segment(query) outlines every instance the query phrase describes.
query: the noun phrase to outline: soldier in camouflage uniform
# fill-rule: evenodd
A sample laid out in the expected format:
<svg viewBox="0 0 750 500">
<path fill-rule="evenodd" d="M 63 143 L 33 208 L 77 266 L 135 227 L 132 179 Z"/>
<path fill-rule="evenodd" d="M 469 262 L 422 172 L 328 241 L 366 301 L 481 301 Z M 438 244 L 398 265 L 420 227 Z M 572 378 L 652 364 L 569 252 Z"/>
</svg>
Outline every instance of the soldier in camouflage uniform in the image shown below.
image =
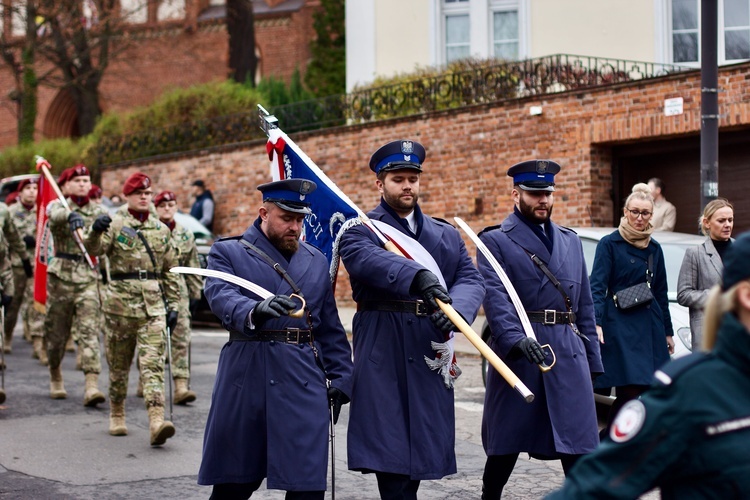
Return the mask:
<svg viewBox="0 0 750 500">
<path fill-rule="evenodd" d="M 86 246 L 93 254 L 109 256 L 110 280 L 103 305 L 107 360 L 110 368 L 110 435 L 126 435 L 124 404 L 127 393 L 128 375 L 135 351 L 137 351 L 140 376 L 143 380 L 144 399 L 149 416 L 151 445 L 161 445 L 176 432 L 173 423 L 164 420 L 164 378 L 166 339 L 166 326 L 173 330 L 178 320 L 179 288 L 179 277 L 168 270 L 178 264 L 177 253 L 172 242 L 169 229 L 149 212 L 153 193 L 150 180 L 146 175 L 136 172 L 129 177 L 122 189 L 128 203 L 119 209 L 113 220 L 105 214 L 96 220 L 86 238 Z M 167 311 L 162 293 L 166 293 Z"/>
<path fill-rule="evenodd" d="M 48 363 L 46 349 L 44 342 L 44 315 L 34 307 L 34 283 L 33 276 L 29 276 L 20 256 L 13 252 L 11 259 L 15 290 L 13 299 L 7 311 L 4 328 L 7 337 L 11 337 L 20 312 L 24 333 L 24 337 L 33 340 L 33 357 L 39 359 L 41 364 L 46 366 Z M 9 208 L 11 218 L 24 242 L 29 255 L 33 255 L 35 250 L 37 229 L 37 212 L 36 201 L 38 190 L 38 178 L 36 179 L 25 179 L 20 182 L 17 189 L 18 201 Z"/>
<path fill-rule="evenodd" d="M 188 274 L 180 274 L 180 292 L 179 313 L 177 325 L 171 333 L 171 350 L 172 376 L 175 384 L 174 403 L 184 405 L 195 400 L 196 396 L 195 392 L 189 389 L 190 366 L 189 361 L 189 350 L 191 339 L 191 322 L 192 312 L 200 301 L 203 284 L 200 276 Z M 179 253 L 179 266 L 200 267 L 195 239 L 192 232 L 175 221 L 174 216 L 177 210 L 176 194 L 170 191 L 163 191 L 154 198 L 154 204 L 160 220 L 171 230 L 172 240 Z"/>
<path fill-rule="evenodd" d="M 17 255 L 26 278 L 34 275 L 26 246 L 14 223 L 8 206 L 4 203 L 0 203 L 0 283 L 2 283 L 2 293 L 0 297 L 0 304 L 8 312 L 13 300 L 15 292 L 11 262 L 11 255 Z M 6 354 L 10 354 L 12 350 L 12 342 L 13 328 L 8 329 L 4 324 L 4 338 L 3 349 Z"/>
<path fill-rule="evenodd" d="M 89 169 L 80 164 L 63 171 L 58 182 L 66 187 L 68 208 L 58 201 L 53 202 L 48 206 L 49 226 L 54 242 L 55 254 L 48 267 L 46 316 L 44 325 L 50 373 L 50 398 L 55 399 L 67 398 L 60 365 L 75 322 L 79 343 L 82 347 L 82 366 L 85 376 L 84 406 L 94 406 L 105 401 L 104 394 L 98 390 L 98 376 L 101 370 L 99 331 L 101 308 L 98 286 L 98 268 L 92 269 L 72 235 L 78 229 L 88 228 L 99 215 L 106 214 L 106 210 L 89 202 L 88 195 L 91 183 Z"/>
</svg>

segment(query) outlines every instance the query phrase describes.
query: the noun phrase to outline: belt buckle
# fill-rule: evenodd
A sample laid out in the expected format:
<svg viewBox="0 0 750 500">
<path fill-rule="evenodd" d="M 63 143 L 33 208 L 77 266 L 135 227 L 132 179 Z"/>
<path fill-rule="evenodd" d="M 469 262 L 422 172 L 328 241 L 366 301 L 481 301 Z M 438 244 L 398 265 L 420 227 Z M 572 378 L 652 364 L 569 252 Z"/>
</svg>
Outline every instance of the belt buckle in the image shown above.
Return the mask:
<svg viewBox="0 0 750 500">
<path fill-rule="evenodd" d="M 545 311 L 544 309 L 544 315 L 543 324 L 548 325 L 553 325 L 556 323 L 556 319 L 557 311 L 555 310 L 550 310 L 546 309 Z M 551 315 L 552 320 L 548 319 L 550 315 Z"/>
<path fill-rule="evenodd" d="M 295 344 L 299 344 L 300 342 L 300 328 L 290 328 L 287 328 L 286 338 L 287 336 L 286 342 L 288 343 Z"/>
<path fill-rule="evenodd" d="M 141 281 L 146 281 L 148 278 L 148 271 L 139 269 L 138 272 L 138 279 Z"/>
<path fill-rule="evenodd" d="M 416 301 L 415 310 L 415 315 L 418 316 L 427 316 L 428 314 L 428 310 L 427 312 L 426 306 L 423 300 L 418 300 Z"/>
</svg>

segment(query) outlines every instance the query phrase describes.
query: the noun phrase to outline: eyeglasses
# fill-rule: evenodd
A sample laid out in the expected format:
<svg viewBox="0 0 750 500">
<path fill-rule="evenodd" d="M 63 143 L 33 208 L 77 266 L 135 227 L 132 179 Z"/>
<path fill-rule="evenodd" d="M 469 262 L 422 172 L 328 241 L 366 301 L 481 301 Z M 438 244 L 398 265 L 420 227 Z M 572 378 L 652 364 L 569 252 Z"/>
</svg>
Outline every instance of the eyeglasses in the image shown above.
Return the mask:
<svg viewBox="0 0 750 500">
<path fill-rule="evenodd" d="M 653 213 L 649 211 L 643 211 L 627 209 L 626 207 L 626 210 L 632 214 L 635 218 L 642 217 L 643 219 L 647 219 L 651 217 Z"/>
</svg>

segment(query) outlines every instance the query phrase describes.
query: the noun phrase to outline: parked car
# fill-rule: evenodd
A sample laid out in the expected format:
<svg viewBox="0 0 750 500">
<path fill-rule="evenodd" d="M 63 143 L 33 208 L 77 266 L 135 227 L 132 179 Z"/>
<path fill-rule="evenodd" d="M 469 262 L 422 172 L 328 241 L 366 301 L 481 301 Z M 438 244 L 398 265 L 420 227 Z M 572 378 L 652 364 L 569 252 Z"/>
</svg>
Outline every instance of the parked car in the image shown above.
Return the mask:
<svg viewBox="0 0 750 500">
<path fill-rule="evenodd" d="M 705 237 L 685 233 L 669 232 L 657 232 L 652 236 L 661 245 L 664 255 L 667 273 L 669 308 L 674 331 L 675 351 L 672 360 L 691 353 L 691 335 L 688 308 L 677 304 L 677 284 L 680 268 L 687 248 L 701 243 Z M 589 277 L 592 272 L 596 248 L 602 237 L 613 232 L 617 228 L 609 227 L 594 228 L 590 227 L 583 228 L 572 228 L 578 235 L 581 240 Z M 488 322 L 485 321 L 482 327 L 482 339 L 489 344 L 491 340 L 491 334 Z M 482 361 L 483 378 L 486 384 L 486 376 L 489 365 L 486 359 Z M 600 401 L 604 396 L 597 395 L 597 401 L 611 403 L 611 397 L 606 401 Z"/>
</svg>

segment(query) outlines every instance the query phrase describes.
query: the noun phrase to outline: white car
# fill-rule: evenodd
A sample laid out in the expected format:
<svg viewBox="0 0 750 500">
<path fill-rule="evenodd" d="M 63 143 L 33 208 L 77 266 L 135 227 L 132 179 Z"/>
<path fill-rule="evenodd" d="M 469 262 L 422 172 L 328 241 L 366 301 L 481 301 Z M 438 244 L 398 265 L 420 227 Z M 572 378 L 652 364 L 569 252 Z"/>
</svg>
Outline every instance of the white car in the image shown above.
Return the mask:
<svg viewBox="0 0 750 500">
<path fill-rule="evenodd" d="M 667 274 L 669 305 L 674 334 L 675 348 L 672 358 L 675 359 L 691 353 L 691 335 L 688 308 L 677 304 L 677 284 L 680 268 L 687 248 L 702 243 L 705 238 L 701 236 L 674 232 L 655 232 L 652 237 L 661 245 L 664 255 Z M 578 235 L 581 240 L 589 276 L 591 275 L 597 245 L 601 238 L 613 232 L 617 228 L 609 227 L 578 227 L 572 228 Z M 482 328 L 482 338 L 489 343 L 491 335 L 488 323 L 485 321 Z M 483 359 L 483 376 L 486 380 L 486 374 L 488 367 L 487 361 Z"/>
</svg>

